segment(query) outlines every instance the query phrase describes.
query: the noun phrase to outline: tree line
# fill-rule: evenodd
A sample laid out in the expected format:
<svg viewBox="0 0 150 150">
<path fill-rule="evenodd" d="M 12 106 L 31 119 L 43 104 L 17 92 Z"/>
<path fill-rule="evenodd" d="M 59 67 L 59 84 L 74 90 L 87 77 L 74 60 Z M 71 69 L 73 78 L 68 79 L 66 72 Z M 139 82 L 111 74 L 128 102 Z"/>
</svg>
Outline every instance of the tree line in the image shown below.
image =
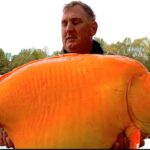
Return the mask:
<svg viewBox="0 0 150 150">
<path fill-rule="evenodd" d="M 95 38 L 96 41 L 99 42 L 104 50 L 104 53 L 110 55 L 120 55 L 129 57 L 135 59 L 139 61 L 150 71 L 150 39 L 146 37 L 142 37 L 144 38 L 139 38 L 132 41 L 130 38 L 126 38 L 122 41 L 120 42 L 119 40 L 118 42 L 109 44 L 102 39 L 100 38 Z M 52 56 L 61 54 L 63 52 L 60 50 L 58 50 L 54 51 L 50 56 L 48 50 L 49 49 L 22 49 L 19 54 L 15 55 L 13 55 L 10 53 L 5 53 L 3 49 L 1 47 L 0 49 L 0 75 L 4 74 L 12 70 L 17 67 L 27 63 L 31 61 L 48 57 L 52 57 Z"/>
<path fill-rule="evenodd" d="M 115 43 L 109 44 L 106 43 L 103 39 L 97 38 L 95 39 L 100 43 L 101 43 L 102 46 L 105 51 L 105 53 L 109 54 L 118 55 L 126 56 L 137 60 L 140 61 L 150 72 L 150 39 L 146 37 L 142 37 L 144 38 L 139 38 L 132 41 L 130 38 L 126 38 L 121 42 L 119 41 Z"/>
</svg>

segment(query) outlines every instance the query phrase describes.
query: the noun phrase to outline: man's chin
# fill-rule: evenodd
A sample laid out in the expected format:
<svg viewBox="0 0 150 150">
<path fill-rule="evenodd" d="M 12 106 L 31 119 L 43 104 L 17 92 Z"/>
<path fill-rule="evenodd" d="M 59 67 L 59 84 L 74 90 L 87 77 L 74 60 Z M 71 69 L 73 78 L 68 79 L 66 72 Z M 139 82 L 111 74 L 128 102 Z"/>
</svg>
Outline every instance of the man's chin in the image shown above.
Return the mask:
<svg viewBox="0 0 150 150">
<path fill-rule="evenodd" d="M 74 44 L 70 44 L 67 46 L 67 50 L 70 52 L 71 52 L 75 53 L 76 51 L 76 46 Z"/>
</svg>

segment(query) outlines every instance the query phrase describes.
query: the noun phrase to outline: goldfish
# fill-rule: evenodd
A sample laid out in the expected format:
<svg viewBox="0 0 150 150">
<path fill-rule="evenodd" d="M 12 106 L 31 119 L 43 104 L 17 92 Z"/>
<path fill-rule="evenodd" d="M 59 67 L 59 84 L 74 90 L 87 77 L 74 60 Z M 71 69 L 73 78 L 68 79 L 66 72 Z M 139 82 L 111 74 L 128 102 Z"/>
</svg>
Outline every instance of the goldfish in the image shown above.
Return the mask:
<svg viewBox="0 0 150 150">
<path fill-rule="evenodd" d="M 138 148 L 140 140 L 140 132 L 150 134 L 150 117 L 149 113 L 150 99 L 150 74 L 143 64 L 133 59 L 124 56 L 110 55 L 86 54 L 63 54 L 61 55 L 34 61 L 17 68 L 10 72 L 0 77 L 0 124 L 6 131 L 13 142 L 16 148 L 55 148 L 104 148 L 110 148 L 117 138 L 120 133 L 124 131 L 130 142 L 130 148 Z"/>
</svg>

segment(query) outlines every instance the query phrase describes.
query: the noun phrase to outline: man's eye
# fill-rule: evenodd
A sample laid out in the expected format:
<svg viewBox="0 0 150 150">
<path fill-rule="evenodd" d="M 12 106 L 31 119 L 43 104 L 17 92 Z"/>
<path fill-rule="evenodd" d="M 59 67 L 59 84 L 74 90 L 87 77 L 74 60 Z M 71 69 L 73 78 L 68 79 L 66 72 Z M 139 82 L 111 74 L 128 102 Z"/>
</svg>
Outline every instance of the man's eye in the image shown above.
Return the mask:
<svg viewBox="0 0 150 150">
<path fill-rule="evenodd" d="M 62 21 L 62 26 L 65 27 L 67 26 L 67 22 L 65 20 L 63 23 Z"/>
<path fill-rule="evenodd" d="M 73 20 L 73 24 L 76 25 L 80 24 L 81 22 L 81 21 L 77 19 L 78 20 Z"/>
</svg>

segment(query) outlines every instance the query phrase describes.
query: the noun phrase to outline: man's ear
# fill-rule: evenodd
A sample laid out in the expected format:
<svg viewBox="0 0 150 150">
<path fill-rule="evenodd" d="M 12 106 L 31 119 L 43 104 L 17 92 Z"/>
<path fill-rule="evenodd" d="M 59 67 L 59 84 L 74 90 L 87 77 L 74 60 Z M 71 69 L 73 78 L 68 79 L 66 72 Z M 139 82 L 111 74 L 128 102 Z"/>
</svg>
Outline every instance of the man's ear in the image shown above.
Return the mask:
<svg viewBox="0 0 150 150">
<path fill-rule="evenodd" d="M 98 26 L 96 21 L 93 21 L 91 24 L 91 36 L 94 36 L 96 34 Z"/>
</svg>

